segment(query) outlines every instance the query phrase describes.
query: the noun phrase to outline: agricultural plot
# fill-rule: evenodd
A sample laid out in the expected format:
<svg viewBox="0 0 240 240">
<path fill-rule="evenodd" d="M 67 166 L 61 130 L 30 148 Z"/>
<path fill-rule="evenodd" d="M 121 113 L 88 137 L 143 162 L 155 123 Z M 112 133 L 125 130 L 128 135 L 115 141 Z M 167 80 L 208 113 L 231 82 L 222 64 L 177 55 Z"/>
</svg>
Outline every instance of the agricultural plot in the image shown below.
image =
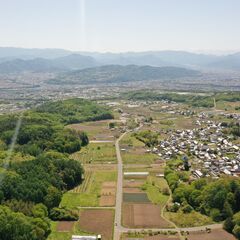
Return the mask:
<svg viewBox="0 0 240 240">
<path fill-rule="evenodd" d="M 126 164 L 151 164 L 155 162 L 158 158 L 158 156 L 154 154 L 150 153 L 147 153 L 144 148 L 140 147 L 136 147 L 123 151 L 121 151 L 123 163 Z"/>
<path fill-rule="evenodd" d="M 109 129 L 109 124 L 110 122 L 114 122 L 114 120 L 102 120 L 104 121 L 86 122 L 88 123 L 74 124 L 67 126 L 78 131 L 83 131 L 87 133 L 90 140 L 105 141 L 114 141 L 115 138 L 119 136 L 119 131 L 115 129 L 113 130 Z"/>
<path fill-rule="evenodd" d="M 92 171 L 86 171 L 84 174 L 84 179 L 82 183 L 83 184 L 81 184 L 75 188 L 70 191 L 72 193 L 84 193 L 88 192 L 91 181 L 92 181 L 93 173 Z"/>
<path fill-rule="evenodd" d="M 77 222 L 51 222 L 51 233 L 48 237 L 47 239 L 50 240 L 70 240 L 72 236 L 73 235 L 83 235 L 88 236 L 86 235 L 91 235 L 91 232 L 84 231 L 80 229 L 79 225 L 79 221 L 75 221 Z"/>
<path fill-rule="evenodd" d="M 152 176 L 148 176 L 147 181 L 142 185 L 142 189 L 146 192 L 148 197 L 152 203 L 157 204 L 158 204 L 161 206 L 163 206 L 168 201 L 169 197 L 169 192 L 167 183 L 165 179 L 163 178 L 159 178 Z"/>
<path fill-rule="evenodd" d="M 59 223 L 58 221 L 57 227 L 57 231 L 60 232 L 71 232 L 74 226 L 74 223 L 76 222 L 70 221 L 60 221 Z"/>
<path fill-rule="evenodd" d="M 148 198 L 147 194 L 145 193 L 123 193 L 123 202 L 130 203 L 148 203 L 151 201 Z"/>
<path fill-rule="evenodd" d="M 107 206 L 105 207 L 113 206 L 115 205 L 116 193 L 116 182 L 104 182 L 102 186 L 101 193 L 101 195 L 99 205 L 102 207 Z"/>
<path fill-rule="evenodd" d="M 71 158 L 85 164 L 96 163 L 110 163 L 108 162 L 115 163 L 116 161 L 116 154 L 115 147 L 114 143 L 90 143 L 89 145 L 81 149 L 82 150 L 78 152 L 71 155 Z"/>
<path fill-rule="evenodd" d="M 156 205 L 152 204 L 132 204 L 124 203 L 123 206 L 123 225 L 130 228 L 166 228 L 170 227 L 168 223 L 161 217 L 161 214 L 160 207 Z"/>
<path fill-rule="evenodd" d="M 123 235 L 123 239 L 126 240 L 145 240 L 180 240 L 177 234 L 172 233 L 172 234 L 165 233 L 161 233 L 152 231 L 142 232 L 133 232 L 135 231 L 124 234 Z"/>
<path fill-rule="evenodd" d="M 113 230 L 114 212 L 113 210 L 91 209 L 87 210 L 83 210 L 80 214 L 80 221 L 79 225 L 82 230 L 85 231 L 91 232 L 95 234 L 101 234 L 103 239 L 106 240 L 112 240 L 113 234 Z"/>
<path fill-rule="evenodd" d="M 154 163 L 154 161 L 158 159 L 158 156 L 154 154 L 146 152 L 147 150 L 144 143 L 135 138 L 131 133 L 127 134 L 126 134 L 120 143 L 122 159 L 124 164 L 148 164 Z"/>
<path fill-rule="evenodd" d="M 144 180 L 124 180 L 123 183 L 123 187 L 126 188 L 138 188 L 142 186 L 145 182 Z"/>
<path fill-rule="evenodd" d="M 190 232 L 190 233 L 187 237 L 188 240 L 200 240 L 204 239 L 211 240 L 236 240 L 236 238 L 231 234 L 222 229 L 212 229 L 210 233 L 204 232 L 206 231 Z"/>
<path fill-rule="evenodd" d="M 89 180 L 86 187 L 83 187 L 87 190 L 84 193 L 80 188 L 80 192 L 74 192 L 70 191 L 65 193 L 60 204 L 60 206 L 65 207 L 67 207 L 71 209 L 76 209 L 79 207 L 94 207 L 99 206 L 99 204 L 101 196 L 101 191 L 105 182 L 115 182 L 117 177 L 117 175 L 116 171 L 97 171 L 92 173 L 92 175 Z"/>
</svg>

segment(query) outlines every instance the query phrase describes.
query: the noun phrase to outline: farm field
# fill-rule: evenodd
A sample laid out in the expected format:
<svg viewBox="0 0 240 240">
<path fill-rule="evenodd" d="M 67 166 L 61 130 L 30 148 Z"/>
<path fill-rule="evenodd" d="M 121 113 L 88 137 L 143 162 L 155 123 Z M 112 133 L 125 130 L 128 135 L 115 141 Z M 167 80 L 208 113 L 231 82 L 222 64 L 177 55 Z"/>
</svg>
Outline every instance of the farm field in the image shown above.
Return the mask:
<svg viewBox="0 0 240 240">
<path fill-rule="evenodd" d="M 99 163 L 116 163 L 116 157 L 115 146 L 113 142 L 112 143 L 108 143 L 107 142 L 103 143 L 91 143 L 87 146 L 82 148 L 80 151 L 75 153 L 71 155 L 71 158 L 84 164 Z"/>
<path fill-rule="evenodd" d="M 125 234 L 128 236 L 124 236 L 123 239 L 126 240 L 180 240 L 179 237 L 178 237 L 175 235 L 154 233 L 149 233 L 145 234 L 139 233 L 128 233 L 130 234 Z M 150 236 L 145 236 L 148 235 Z"/>
<path fill-rule="evenodd" d="M 151 201 L 148 198 L 147 194 L 145 193 L 123 193 L 123 202 L 130 203 L 148 203 Z"/>
<path fill-rule="evenodd" d="M 158 159 L 158 156 L 154 154 L 146 152 L 147 150 L 148 149 L 144 146 L 146 145 L 140 141 L 133 136 L 132 137 L 132 133 L 127 133 L 121 141 L 120 144 L 121 149 L 122 149 L 121 153 L 123 162 L 125 164 L 150 164 L 154 163 L 154 161 Z"/>
<path fill-rule="evenodd" d="M 97 234 L 101 234 L 102 235 L 102 239 L 107 240 L 112 240 L 113 235 L 113 231 L 114 211 L 112 210 L 94 209 L 90 209 L 88 210 L 83 210 L 80 214 L 80 219 L 79 223 L 80 229 Z"/>
<path fill-rule="evenodd" d="M 190 233 L 187 237 L 188 240 L 200 240 L 204 239 L 211 240 L 236 240 L 236 238 L 231 234 L 222 229 L 212 229 L 210 233 L 204 232 L 190 232 Z"/>
<path fill-rule="evenodd" d="M 119 121 L 111 120 L 101 120 L 103 121 L 87 122 L 88 123 L 74 124 L 68 125 L 68 128 L 74 129 L 78 131 L 82 131 L 87 132 L 90 142 L 91 140 L 96 141 L 113 141 L 120 135 L 119 130 L 115 129 L 111 130 L 110 128 L 109 130 L 109 123 L 111 122 L 115 122 L 119 125 L 120 124 Z"/>
<path fill-rule="evenodd" d="M 62 200 L 59 206 L 66 207 L 71 209 L 75 209 L 79 207 L 94 207 L 99 206 L 100 202 L 102 188 L 104 188 L 104 183 L 107 182 L 116 182 L 116 178 L 117 174 L 116 171 L 96 171 L 90 174 L 92 174 L 92 175 L 88 181 L 87 186 L 85 186 L 84 189 L 80 189 L 84 183 L 80 186 L 79 190 L 74 192 L 75 189 L 64 194 Z"/>
<path fill-rule="evenodd" d="M 124 203 L 123 206 L 123 224 L 125 227 L 136 228 L 166 228 L 171 227 L 168 222 L 165 221 L 161 216 L 161 214 L 160 207 L 156 205 L 152 204 L 143 204 L 145 203 L 140 204 Z"/>
<path fill-rule="evenodd" d="M 148 176 L 147 181 L 142 185 L 141 189 L 142 189 L 147 193 L 148 197 L 152 203 L 157 204 L 158 204 L 161 206 L 163 206 L 168 201 L 169 197 L 169 192 L 167 183 L 165 179 L 163 178 L 159 178 L 152 176 Z"/>
<path fill-rule="evenodd" d="M 84 231 L 80 229 L 79 225 L 79 221 L 75 221 L 77 222 L 69 222 L 71 223 L 63 222 L 51 222 L 51 233 L 48 237 L 47 239 L 50 240 L 71 240 L 71 236 L 75 234 L 84 235 L 86 236 L 91 234 L 90 232 Z"/>
</svg>

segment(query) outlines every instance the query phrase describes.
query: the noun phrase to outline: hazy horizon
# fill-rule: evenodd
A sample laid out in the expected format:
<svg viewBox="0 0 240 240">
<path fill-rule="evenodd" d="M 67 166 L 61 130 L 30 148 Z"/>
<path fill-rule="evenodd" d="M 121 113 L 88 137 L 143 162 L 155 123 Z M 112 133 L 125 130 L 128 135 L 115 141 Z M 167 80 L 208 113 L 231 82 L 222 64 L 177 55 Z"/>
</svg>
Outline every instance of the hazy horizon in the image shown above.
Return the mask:
<svg viewBox="0 0 240 240">
<path fill-rule="evenodd" d="M 239 11 L 240 7 L 240 1 L 236 0 L 204 0 L 196 2 L 189 0 L 172 0 L 168 1 L 158 0 L 124 0 L 120 1 L 114 0 L 75 0 L 63 1 L 53 0 L 49 1 L 45 0 L 40 1 L 24 0 L 20 1 L 14 0 L 0 3 L 0 20 L 1 32 L 0 46 L 5 47 L 38 48 L 51 48 L 65 49 L 73 51 L 102 52 L 110 52 L 114 53 L 131 52 L 160 51 L 172 50 L 216 54 L 226 54 L 240 51 L 240 33 L 238 26 L 240 19 Z"/>
</svg>

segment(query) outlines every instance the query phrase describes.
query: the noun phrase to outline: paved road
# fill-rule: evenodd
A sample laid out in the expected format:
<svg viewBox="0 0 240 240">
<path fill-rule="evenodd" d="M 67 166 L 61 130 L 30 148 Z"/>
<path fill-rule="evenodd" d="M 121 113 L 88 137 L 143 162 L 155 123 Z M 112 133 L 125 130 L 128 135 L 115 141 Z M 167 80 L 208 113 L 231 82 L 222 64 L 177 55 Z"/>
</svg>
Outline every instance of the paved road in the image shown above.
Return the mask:
<svg viewBox="0 0 240 240">
<path fill-rule="evenodd" d="M 123 229 L 121 226 L 121 222 L 122 204 L 123 178 L 123 166 L 122 161 L 119 144 L 120 140 L 128 133 L 126 131 L 125 133 L 121 135 L 119 139 L 117 139 L 115 144 L 116 148 L 116 152 L 118 163 L 118 172 L 117 189 L 116 198 L 115 217 L 115 221 L 114 236 L 114 240 L 119 240 Z"/>
</svg>

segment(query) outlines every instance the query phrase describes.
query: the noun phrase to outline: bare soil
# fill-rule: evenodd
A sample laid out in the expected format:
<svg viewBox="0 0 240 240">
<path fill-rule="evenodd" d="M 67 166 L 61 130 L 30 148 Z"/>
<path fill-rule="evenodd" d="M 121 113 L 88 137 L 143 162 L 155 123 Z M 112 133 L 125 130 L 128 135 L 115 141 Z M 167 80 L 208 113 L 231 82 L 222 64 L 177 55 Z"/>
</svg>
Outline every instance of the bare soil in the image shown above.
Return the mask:
<svg viewBox="0 0 240 240">
<path fill-rule="evenodd" d="M 236 240 L 236 238 L 231 234 L 222 229 L 214 229 L 209 233 L 205 232 L 207 231 L 190 232 L 190 235 L 187 236 L 188 240 L 204 240 L 202 239 L 211 240 Z"/>
<path fill-rule="evenodd" d="M 130 188 L 123 188 L 123 192 L 126 193 L 142 193 L 143 191 L 139 188 L 134 188 L 128 187 Z"/>
<path fill-rule="evenodd" d="M 130 228 L 168 228 L 169 224 L 161 217 L 160 207 L 156 205 L 152 204 L 125 204 L 127 203 L 123 204 L 123 225 Z"/>
<path fill-rule="evenodd" d="M 146 182 L 142 180 L 137 180 L 133 181 L 129 180 L 124 180 L 123 185 L 124 189 L 125 187 L 128 188 L 133 188 L 140 187 Z"/>
<path fill-rule="evenodd" d="M 104 210 L 100 209 L 96 210 L 95 209 L 91 210 L 84 210 L 80 215 L 80 228 L 85 231 L 90 232 L 97 234 L 101 234 L 102 235 L 102 239 L 107 240 L 112 240 L 113 234 L 114 211 L 110 210 Z"/>
<path fill-rule="evenodd" d="M 60 232 L 69 232 L 71 231 L 73 227 L 75 222 L 73 221 L 60 221 L 59 223 L 58 221 L 57 227 L 57 231 Z"/>
</svg>

